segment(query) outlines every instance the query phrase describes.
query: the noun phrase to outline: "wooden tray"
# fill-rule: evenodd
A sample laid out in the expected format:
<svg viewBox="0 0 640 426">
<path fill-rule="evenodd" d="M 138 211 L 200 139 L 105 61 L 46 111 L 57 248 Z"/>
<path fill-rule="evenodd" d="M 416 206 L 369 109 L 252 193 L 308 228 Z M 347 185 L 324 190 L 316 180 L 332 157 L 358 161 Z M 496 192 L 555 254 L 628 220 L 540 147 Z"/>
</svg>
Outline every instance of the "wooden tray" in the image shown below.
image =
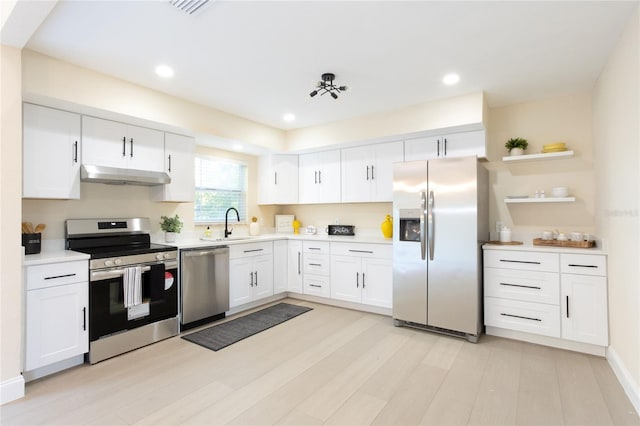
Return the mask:
<svg viewBox="0 0 640 426">
<path fill-rule="evenodd" d="M 540 238 L 534 238 L 533 241 L 533 245 L 546 246 L 562 247 L 579 248 L 590 248 L 595 247 L 595 240 L 583 241 L 568 241 L 548 240 L 544 240 Z"/>
<path fill-rule="evenodd" d="M 488 241 L 487 244 L 498 245 L 522 245 L 523 243 L 524 242 L 514 241 L 508 242 L 492 241 Z"/>
</svg>

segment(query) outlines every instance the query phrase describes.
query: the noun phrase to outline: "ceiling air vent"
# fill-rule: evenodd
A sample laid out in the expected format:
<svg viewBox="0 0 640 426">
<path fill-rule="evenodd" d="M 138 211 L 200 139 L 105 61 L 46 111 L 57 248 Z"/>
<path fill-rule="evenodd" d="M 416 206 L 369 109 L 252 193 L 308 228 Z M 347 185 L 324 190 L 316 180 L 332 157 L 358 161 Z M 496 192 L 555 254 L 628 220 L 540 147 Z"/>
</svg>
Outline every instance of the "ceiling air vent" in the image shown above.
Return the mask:
<svg viewBox="0 0 640 426">
<path fill-rule="evenodd" d="M 192 15 L 198 11 L 204 6 L 209 3 L 216 0 L 169 0 L 169 3 L 177 8 L 182 11 L 190 15 Z"/>
</svg>

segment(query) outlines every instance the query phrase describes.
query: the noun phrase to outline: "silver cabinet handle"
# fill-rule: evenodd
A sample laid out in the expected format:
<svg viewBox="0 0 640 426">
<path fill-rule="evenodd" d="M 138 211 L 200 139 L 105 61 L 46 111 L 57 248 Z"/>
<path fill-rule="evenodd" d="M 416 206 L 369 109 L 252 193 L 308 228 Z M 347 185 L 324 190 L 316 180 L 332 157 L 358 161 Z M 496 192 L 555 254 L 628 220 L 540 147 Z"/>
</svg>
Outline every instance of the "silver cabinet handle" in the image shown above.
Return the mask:
<svg viewBox="0 0 640 426">
<path fill-rule="evenodd" d="M 522 261 L 516 260 L 500 259 L 500 262 L 510 263 L 514 263 L 533 264 L 541 264 L 541 262 L 535 261 Z"/>
<path fill-rule="evenodd" d="M 301 254 L 300 252 L 296 253 L 298 254 L 298 275 L 302 274 L 301 273 Z"/>
<path fill-rule="evenodd" d="M 368 250 L 362 250 L 350 249 L 348 250 L 349 252 L 362 253 L 372 254 L 375 252 Z"/>
<path fill-rule="evenodd" d="M 323 287 L 321 285 L 309 284 L 310 287 L 321 288 Z"/>
<path fill-rule="evenodd" d="M 371 165 L 371 180 L 374 180 L 374 167 L 375 166 Z"/>
<path fill-rule="evenodd" d="M 318 184 L 321 184 L 322 183 L 321 178 L 321 171 L 322 170 L 318 171 Z"/>
<path fill-rule="evenodd" d="M 75 141 L 74 144 L 74 160 L 73 158 L 74 163 L 77 163 L 78 161 L 78 141 Z"/>
<path fill-rule="evenodd" d="M 258 252 L 265 250 L 261 248 L 259 249 L 254 249 L 246 250 L 242 251 L 245 253 Z"/>
<path fill-rule="evenodd" d="M 172 156 L 170 155 L 168 155 L 168 172 L 171 172 L 171 166 Z"/>
<path fill-rule="evenodd" d="M 448 139 L 444 138 L 444 156 L 447 156 L 447 140 Z"/>
<path fill-rule="evenodd" d="M 274 172 L 274 185 L 277 185 L 277 172 Z"/>
<path fill-rule="evenodd" d="M 126 155 L 126 137 L 123 137 L 122 142 L 123 140 L 123 145 L 122 156 L 125 157 Z"/>
<path fill-rule="evenodd" d="M 503 313 L 499 314 L 502 316 L 512 317 L 529 320 L 541 322 L 542 320 L 537 318 L 521 316 Z"/>
<path fill-rule="evenodd" d="M 369 178 L 369 167 L 367 164 L 366 169 L 366 179 L 368 182 Z"/>
<path fill-rule="evenodd" d="M 362 285 L 363 283 L 362 287 L 364 290 L 365 286 L 365 274 L 363 271 L 362 276 L 363 280 L 362 281 Z"/>
<path fill-rule="evenodd" d="M 421 255 L 421 259 L 424 260 L 426 259 L 426 200 L 426 195 L 423 190 L 421 193 L 421 209 L 422 213 L 420 216 L 420 233 Z"/>
<path fill-rule="evenodd" d="M 356 287 L 359 288 L 359 272 L 357 272 L 356 275 Z"/>
<path fill-rule="evenodd" d="M 591 265 L 573 264 L 568 264 L 568 266 L 573 267 L 591 268 L 598 268 L 598 266 L 596 265 Z"/>
<path fill-rule="evenodd" d="M 537 286 L 530 286 L 517 284 L 503 283 L 502 282 L 498 284 L 504 286 L 516 287 L 541 290 L 541 287 Z"/>
<path fill-rule="evenodd" d="M 259 272 L 255 271 L 255 285 L 257 288 L 258 284 L 258 273 Z"/>
<path fill-rule="evenodd" d="M 317 184 L 318 184 L 318 171 L 314 171 L 314 183 Z"/>
<path fill-rule="evenodd" d="M 253 277 L 253 272 L 250 272 L 250 286 L 252 287 L 254 286 Z"/>
<path fill-rule="evenodd" d="M 429 195 L 428 204 L 428 229 L 427 234 L 429 242 L 429 256 L 431 261 L 435 260 L 434 259 L 435 241 L 435 219 L 433 210 L 434 206 L 434 198 L 433 191 L 430 191 Z"/>
<path fill-rule="evenodd" d="M 69 273 L 71 274 L 67 274 L 55 276 L 45 277 L 44 280 L 49 280 L 63 278 L 71 277 L 76 276 L 76 273 Z"/>
<path fill-rule="evenodd" d="M 133 138 L 130 138 L 130 157 L 133 157 L 133 142 L 134 144 Z"/>
</svg>

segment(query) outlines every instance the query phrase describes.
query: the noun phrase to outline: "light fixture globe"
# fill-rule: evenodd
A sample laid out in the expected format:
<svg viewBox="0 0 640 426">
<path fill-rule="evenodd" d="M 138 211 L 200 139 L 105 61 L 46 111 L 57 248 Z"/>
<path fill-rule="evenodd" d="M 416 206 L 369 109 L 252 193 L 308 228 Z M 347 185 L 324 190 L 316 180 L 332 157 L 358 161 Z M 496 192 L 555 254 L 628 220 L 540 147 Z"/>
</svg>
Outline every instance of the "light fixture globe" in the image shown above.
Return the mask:
<svg viewBox="0 0 640 426">
<path fill-rule="evenodd" d="M 318 82 L 315 90 L 310 93 L 310 97 L 315 97 L 319 92 L 321 96 L 327 93 L 330 93 L 333 99 L 338 99 L 338 94 L 347 90 L 347 86 L 336 86 L 333 82 L 335 78 L 335 74 L 331 73 L 324 73 L 320 76 L 322 80 Z"/>
</svg>

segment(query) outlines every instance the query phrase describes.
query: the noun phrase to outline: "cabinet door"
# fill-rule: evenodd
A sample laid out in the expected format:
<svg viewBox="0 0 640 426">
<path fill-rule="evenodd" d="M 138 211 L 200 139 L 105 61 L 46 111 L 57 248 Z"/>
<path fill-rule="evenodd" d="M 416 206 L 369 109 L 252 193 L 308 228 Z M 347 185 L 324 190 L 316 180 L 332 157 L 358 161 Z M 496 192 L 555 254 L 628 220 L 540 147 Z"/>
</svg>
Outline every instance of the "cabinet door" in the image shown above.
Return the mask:
<svg viewBox="0 0 640 426">
<path fill-rule="evenodd" d="M 136 170 L 141 170 L 161 172 L 164 171 L 165 164 L 164 157 L 164 134 L 162 131 L 136 126 L 129 125 L 127 128 L 127 141 L 126 146 L 128 162 L 128 168 Z"/>
<path fill-rule="evenodd" d="M 445 156 L 450 157 L 454 157 L 471 156 L 475 155 L 480 158 L 486 157 L 486 147 L 485 130 L 479 131 L 455 133 L 445 137 Z"/>
<path fill-rule="evenodd" d="M 294 155 L 276 155 L 273 159 L 274 170 L 273 171 L 273 193 L 272 204 L 298 204 L 298 156 Z"/>
<path fill-rule="evenodd" d="M 157 201 L 186 202 L 193 202 L 195 197 L 194 158 L 194 153 L 195 143 L 194 138 L 170 133 L 165 133 L 165 151 L 164 155 L 165 167 L 164 171 L 170 175 L 171 179 L 171 183 L 166 185 L 160 185 L 152 187 L 152 200 Z"/>
<path fill-rule="evenodd" d="M 288 275 L 288 269 L 287 265 L 288 261 L 288 242 L 285 240 L 273 241 L 273 290 L 274 294 L 286 292 L 288 287 L 287 281 Z"/>
<path fill-rule="evenodd" d="M 79 283 L 27 291 L 26 320 L 26 351 L 25 370 L 29 371 L 88 352 L 88 283 Z"/>
<path fill-rule="evenodd" d="M 444 150 L 443 139 L 441 136 L 433 136 L 429 137 L 423 137 L 404 141 L 404 161 L 413 161 L 434 159 L 440 157 Z"/>
<path fill-rule="evenodd" d="M 608 346 L 607 300 L 606 277 L 569 274 L 561 274 L 561 290 L 562 338 L 603 346 Z"/>
<path fill-rule="evenodd" d="M 331 256 L 331 297 L 335 299 L 343 300 L 357 303 L 361 303 L 361 296 L 363 275 L 361 269 L 361 260 L 359 257 L 343 256 Z"/>
<path fill-rule="evenodd" d="M 341 183 L 341 190 L 342 202 L 367 202 L 371 201 L 373 162 L 371 155 L 371 148 L 367 146 L 343 149 L 341 153 L 341 170 L 342 174 Z"/>
<path fill-rule="evenodd" d="M 23 110 L 23 197 L 30 198 L 41 198 L 80 199 L 80 159 L 81 152 L 80 115 L 55 109 L 25 103 Z"/>
<path fill-rule="evenodd" d="M 291 292 L 302 293 L 303 274 L 302 276 L 303 269 L 302 258 L 302 241 L 290 241 L 288 243 L 287 281 L 288 289 Z"/>
<path fill-rule="evenodd" d="M 123 123 L 86 116 L 82 116 L 82 164 L 89 165 L 97 165 L 120 168 L 126 168 L 128 163 L 127 156 L 129 151 L 127 145 L 129 141 L 127 138 L 127 126 Z"/>
<path fill-rule="evenodd" d="M 243 258 L 231 259 L 229 263 L 229 280 L 230 278 L 229 288 L 230 308 L 232 308 L 247 303 L 251 301 L 253 296 L 253 273 L 255 272 L 253 268 L 253 261 L 251 257 L 247 258 Z"/>
<path fill-rule="evenodd" d="M 379 307 L 392 308 L 392 261 L 389 259 L 362 259 L 362 303 Z"/>
<path fill-rule="evenodd" d="M 318 153 L 299 155 L 299 203 L 304 204 L 317 203 L 319 197 L 318 174 Z"/>
<path fill-rule="evenodd" d="M 321 152 L 320 151 L 318 159 L 319 165 L 318 184 L 320 193 L 316 202 L 321 203 L 339 203 L 341 200 L 341 182 L 340 151 L 337 150 Z"/>
<path fill-rule="evenodd" d="M 399 141 L 390 143 L 378 144 L 372 147 L 373 151 L 373 160 L 371 172 L 371 182 L 372 186 L 371 197 L 371 201 L 376 202 L 389 202 L 393 201 L 393 164 L 397 162 L 402 162 L 404 158 L 403 143 Z"/>
<path fill-rule="evenodd" d="M 253 300 L 257 300 L 274 295 L 274 262 L 273 255 L 263 255 L 254 257 Z"/>
</svg>

